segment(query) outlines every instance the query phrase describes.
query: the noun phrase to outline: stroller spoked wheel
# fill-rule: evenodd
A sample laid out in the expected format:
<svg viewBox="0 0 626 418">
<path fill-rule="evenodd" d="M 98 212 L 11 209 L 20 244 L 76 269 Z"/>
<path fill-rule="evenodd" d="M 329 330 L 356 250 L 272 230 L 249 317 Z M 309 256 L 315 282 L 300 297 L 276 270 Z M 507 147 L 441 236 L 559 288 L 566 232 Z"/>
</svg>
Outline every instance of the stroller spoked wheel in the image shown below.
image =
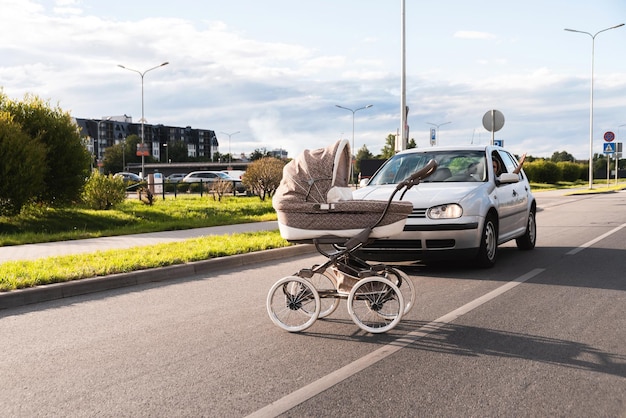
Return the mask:
<svg viewBox="0 0 626 418">
<path fill-rule="evenodd" d="M 385 277 L 398 286 L 399 289 L 403 296 L 405 306 L 403 315 L 407 315 L 414 305 L 416 298 L 416 292 L 415 287 L 409 276 L 401 270 L 391 267 L 386 267 L 385 272 Z"/>
<path fill-rule="evenodd" d="M 391 281 L 385 278 L 378 276 L 371 276 L 363 279 L 356 283 L 349 294 L 347 302 L 348 311 L 353 321 L 363 330 L 372 333 L 382 333 L 394 328 L 401 319 L 404 312 L 404 303 L 403 296 L 398 287 Z"/>
<path fill-rule="evenodd" d="M 322 273 L 313 273 L 311 277 L 307 277 L 307 279 L 316 289 L 320 298 L 320 310 L 318 318 L 324 318 L 332 314 L 336 310 L 340 303 L 340 299 L 337 294 L 336 287 L 336 280 L 330 275 Z M 296 276 L 300 277 L 297 273 Z"/>
<path fill-rule="evenodd" d="M 278 326 L 289 332 L 297 332 L 305 330 L 313 324 L 319 316 L 321 304 L 318 292 L 313 285 L 308 280 L 294 276 L 288 276 L 276 282 L 269 291 L 266 304 L 268 313 L 272 321 Z"/>
</svg>

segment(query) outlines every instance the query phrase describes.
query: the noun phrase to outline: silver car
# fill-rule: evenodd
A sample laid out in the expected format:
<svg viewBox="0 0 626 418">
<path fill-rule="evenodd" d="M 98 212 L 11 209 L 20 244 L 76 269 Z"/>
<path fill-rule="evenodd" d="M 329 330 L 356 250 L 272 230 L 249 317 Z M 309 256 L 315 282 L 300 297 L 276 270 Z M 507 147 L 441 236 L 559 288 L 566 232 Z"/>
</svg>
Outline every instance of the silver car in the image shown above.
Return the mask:
<svg viewBox="0 0 626 418">
<path fill-rule="evenodd" d="M 220 181 L 225 181 L 232 182 L 234 188 L 236 192 L 241 193 L 246 191 L 245 187 L 241 181 L 231 177 L 227 174 L 222 172 L 216 171 L 195 171 L 186 175 L 182 180 L 183 183 L 201 183 L 209 185 L 213 182 Z"/>
<path fill-rule="evenodd" d="M 354 199 L 386 200 L 398 184 L 433 159 L 438 166 L 434 173 L 406 192 L 402 199 L 412 202 L 414 208 L 402 233 L 387 239 L 380 239 L 366 245 L 360 253 L 365 259 L 383 261 L 405 261 L 453 259 L 461 257 L 472 259 L 481 267 L 492 267 L 496 262 L 498 245 L 514 239 L 519 249 L 529 250 L 535 247 L 537 233 L 535 220 L 536 202 L 525 174 L 512 154 L 500 147 L 467 145 L 455 147 L 437 147 L 413 149 L 398 153 L 383 165 L 363 188 L 356 190 L 353 194 Z"/>
</svg>

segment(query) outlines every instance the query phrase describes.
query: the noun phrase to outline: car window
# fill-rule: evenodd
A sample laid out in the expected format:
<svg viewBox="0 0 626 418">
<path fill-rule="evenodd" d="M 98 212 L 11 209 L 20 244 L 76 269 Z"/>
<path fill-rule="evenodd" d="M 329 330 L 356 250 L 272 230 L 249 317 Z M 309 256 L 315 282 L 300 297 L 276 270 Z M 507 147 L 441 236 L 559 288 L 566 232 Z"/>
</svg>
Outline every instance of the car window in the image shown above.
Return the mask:
<svg viewBox="0 0 626 418">
<path fill-rule="evenodd" d="M 503 171 L 512 173 L 517 168 L 518 164 L 517 160 L 510 154 L 509 153 L 504 151 L 500 151 L 499 153 L 504 164 L 505 170 Z M 522 172 L 519 174 L 523 176 Z"/>
<path fill-rule="evenodd" d="M 486 181 L 486 160 L 484 151 L 471 151 L 458 150 L 454 151 L 439 151 L 398 154 L 387 161 L 372 178 L 368 185 L 393 184 L 401 182 L 423 167 L 433 158 L 438 164 L 438 168 L 433 174 L 424 180 L 424 182 L 467 182 Z"/>
</svg>

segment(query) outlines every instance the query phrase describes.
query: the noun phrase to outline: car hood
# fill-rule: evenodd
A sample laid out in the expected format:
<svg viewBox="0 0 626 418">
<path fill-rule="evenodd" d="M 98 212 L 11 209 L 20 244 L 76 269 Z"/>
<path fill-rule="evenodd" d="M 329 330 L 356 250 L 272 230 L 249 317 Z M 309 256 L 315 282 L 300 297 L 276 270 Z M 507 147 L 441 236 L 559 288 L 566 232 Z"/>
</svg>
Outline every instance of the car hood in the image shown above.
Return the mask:
<svg viewBox="0 0 626 418">
<path fill-rule="evenodd" d="M 403 198 L 403 200 L 412 202 L 415 208 L 426 208 L 441 204 L 460 203 L 464 200 L 473 197 L 481 188 L 489 187 L 487 183 L 421 183 L 408 190 Z M 359 200 L 387 200 L 392 192 L 395 190 L 396 185 L 390 184 L 391 185 L 372 186 L 368 186 L 358 189 L 353 192 L 353 198 Z M 396 194 L 394 199 L 397 200 L 401 197 L 402 191 Z"/>
</svg>

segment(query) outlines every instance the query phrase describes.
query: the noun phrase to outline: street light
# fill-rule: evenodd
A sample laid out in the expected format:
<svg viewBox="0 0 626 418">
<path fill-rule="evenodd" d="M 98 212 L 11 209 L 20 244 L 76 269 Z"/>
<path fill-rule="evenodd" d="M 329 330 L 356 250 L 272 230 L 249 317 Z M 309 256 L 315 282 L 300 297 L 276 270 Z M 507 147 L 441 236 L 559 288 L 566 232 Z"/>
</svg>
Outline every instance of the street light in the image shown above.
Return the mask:
<svg viewBox="0 0 626 418">
<path fill-rule="evenodd" d="M 593 118 L 594 76 L 594 60 L 595 38 L 598 34 L 606 31 L 624 26 L 624 23 L 623 23 L 599 31 L 594 34 L 588 32 L 566 28 L 565 31 L 575 32 L 585 34 L 590 36 L 592 40 L 591 57 L 591 77 L 590 100 L 590 125 L 589 132 L 590 130 L 589 139 L 589 189 L 593 189 Z"/>
<path fill-rule="evenodd" d="M 439 135 L 439 130 L 440 126 L 447 125 L 447 124 L 451 124 L 453 122 L 447 122 L 439 124 L 432 123 L 428 122 L 425 122 L 428 124 L 436 127 L 436 141 L 438 141 Z"/>
<path fill-rule="evenodd" d="M 231 136 L 232 136 L 241 132 L 239 131 L 235 131 L 237 132 L 230 133 L 220 132 L 223 134 L 228 136 L 229 140 L 228 145 L 229 143 L 228 149 L 228 153 L 229 157 L 228 162 L 228 169 L 231 170 L 231 166 L 230 168 L 231 162 Z"/>
<path fill-rule="evenodd" d="M 355 119 L 355 114 L 357 111 L 369 108 L 373 106 L 374 105 L 371 104 L 355 109 L 354 110 L 349 108 L 338 105 L 336 105 L 336 107 L 347 110 L 351 112 L 352 112 L 352 150 L 351 152 L 356 154 L 354 149 L 355 143 L 354 145 Z M 353 178 L 354 168 L 353 159 L 351 155 L 350 174 L 350 180 L 354 179 Z"/>
<path fill-rule="evenodd" d="M 141 148 L 142 152 L 141 157 L 141 176 L 143 177 L 145 173 L 144 171 L 145 159 L 144 146 L 145 148 L 144 123 L 145 125 L 144 108 L 144 77 L 146 73 L 153 70 L 158 68 L 169 64 L 169 62 L 165 62 L 159 65 L 148 69 L 142 72 L 141 71 L 126 67 L 118 64 L 118 67 L 134 72 L 138 73 L 141 78 L 141 106 L 142 110 L 141 125 Z"/>
</svg>

